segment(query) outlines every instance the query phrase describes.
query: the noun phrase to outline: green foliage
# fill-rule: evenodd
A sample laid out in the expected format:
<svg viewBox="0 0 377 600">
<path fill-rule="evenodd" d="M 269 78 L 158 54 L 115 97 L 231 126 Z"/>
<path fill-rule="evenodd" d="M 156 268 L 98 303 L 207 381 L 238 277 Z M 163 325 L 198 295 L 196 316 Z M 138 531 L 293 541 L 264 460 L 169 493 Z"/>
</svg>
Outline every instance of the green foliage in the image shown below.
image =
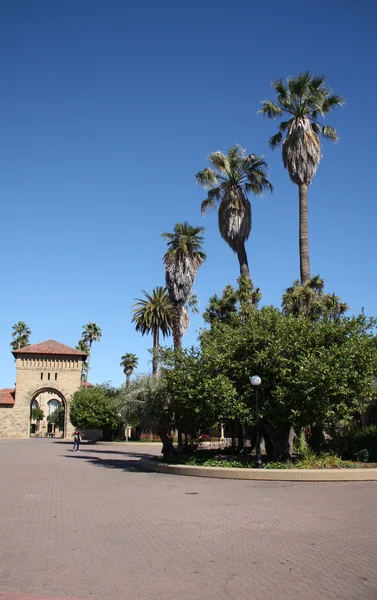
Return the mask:
<svg viewBox="0 0 377 600">
<path fill-rule="evenodd" d="M 139 359 L 138 358 L 135 354 L 131 353 L 127 353 L 121 357 L 121 361 L 120 365 L 123 369 L 124 372 L 127 377 L 131 376 L 131 375 L 136 367 L 137 369 Z"/>
<path fill-rule="evenodd" d="M 118 401 L 118 406 L 124 419 L 130 420 L 141 425 L 142 429 L 149 429 L 156 432 L 167 422 L 169 423 L 168 429 L 170 432 L 172 421 L 170 403 L 166 388 L 165 381 L 159 377 L 152 377 L 148 375 L 143 375 L 132 381 L 128 387 L 122 387 L 119 392 Z"/>
<path fill-rule="evenodd" d="M 40 421 L 44 419 L 44 414 L 42 410 L 42 409 L 35 407 L 31 409 L 31 420 Z"/>
<path fill-rule="evenodd" d="M 341 301 L 339 297 L 334 294 L 324 294 L 324 281 L 319 276 L 315 276 L 302 285 L 298 280 L 294 281 L 292 286 L 286 289 L 282 299 L 282 310 L 285 315 L 303 315 L 313 319 L 325 318 L 332 319 L 339 319 L 349 308 L 346 303 Z"/>
<path fill-rule="evenodd" d="M 133 316 L 132 321 L 135 325 L 136 331 L 140 331 L 142 335 L 152 333 L 159 330 L 165 338 L 171 334 L 172 324 L 171 305 L 167 289 L 160 285 L 153 289 L 151 295 L 142 289 L 145 298 L 137 300 L 133 307 Z"/>
<path fill-rule="evenodd" d="M 329 113 L 336 107 L 344 105 L 344 99 L 338 95 L 332 93 L 331 89 L 326 86 L 326 76 L 316 76 L 307 71 L 299 74 L 296 78 L 288 77 L 286 83 L 282 79 L 272 82 L 276 95 L 276 102 L 266 99 L 262 101 L 262 107 L 259 111 L 259 115 L 274 119 L 287 114 L 288 120 L 281 122 L 278 133 L 271 138 L 269 143 L 273 149 L 280 145 L 284 138 L 284 134 L 290 131 L 292 124 L 299 119 L 308 118 L 316 136 L 320 133 L 326 138 L 334 142 L 338 141 L 338 134 L 333 127 L 322 125 L 317 119 Z"/>
<path fill-rule="evenodd" d="M 371 425 L 361 428 L 354 425 L 349 425 L 343 424 L 342 426 L 338 426 L 331 434 L 332 439 L 331 444 L 331 448 L 336 452 L 345 457 L 359 460 L 377 462 L 377 425 Z"/>
<path fill-rule="evenodd" d="M 91 322 L 83 326 L 82 339 L 86 346 L 90 351 L 93 341 L 100 341 L 102 334 L 100 327 L 94 322 Z"/>
<path fill-rule="evenodd" d="M 153 376 L 145 375 L 137 378 L 128 385 L 130 386 L 124 386 L 120 389 L 117 401 L 117 406 L 124 420 L 139 423 L 142 429 L 147 429 L 152 431 L 160 436 L 163 444 L 163 453 L 167 454 L 171 452 L 172 448 L 171 431 L 173 426 L 173 417 L 170 399 L 164 378 Z"/>
<path fill-rule="evenodd" d="M 168 248 L 163 258 L 165 266 L 166 283 L 170 299 L 173 304 L 173 306 L 178 303 L 184 305 L 189 299 L 192 291 L 192 287 L 198 270 L 205 260 L 207 256 L 203 250 L 204 236 L 203 238 L 204 228 L 200 226 L 193 226 L 186 222 L 182 222 L 175 225 L 172 233 L 167 232 L 162 234 L 162 238 L 167 241 Z M 173 329 L 174 327 L 174 318 L 173 320 Z"/>
<path fill-rule="evenodd" d="M 211 428 L 224 419 L 232 418 L 238 414 L 238 403 L 235 388 L 226 376 L 208 370 L 200 350 L 192 348 L 183 350 L 164 349 L 161 354 L 163 367 L 161 372 L 161 376 L 165 382 L 167 391 L 171 399 L 171 408 L 174 415 L 174 425 L 180 430 L 196 433 Z"/>
<path fill-rule="evenodd" d="M 90 350 L 89 347 L 84 339 L 80 339 L 77 345 L 76 344 L 76 349 L 88 355 L 90 354 Z M 88 364 L 84 361 L 82 361 L 82 370 L 81 377 L 82 381 L 87 381 L 88 371 Z"/>
<path fill-rule="evenodd" d="M 88 387 L 83 387 L 74 394 L 71 404 L 70 413 L 70 420 L 73 425 L 81 429 L 103 429 L 106 437 L 111 434 L 112 431 L 116 431 L 118 426 L 117 407 L 117 394 L 116 390 L 107 384 Z"/>
<path fill-rule="evenodd" d="M 56 425 L 59 429 L 60 431 L 64 430 L 65 418 L 65 410 L 63 405 L 60 405 L 52 414 L 48 416 L 47 420 L 51 423 Z"/>
<path fill-rule="evenodd" d="M 220 321 L 230 323 L 233 317 L 238 311 L 242 311 L 243 307 L 251 305 L 258 306 L 262 296 L 259 288 L 254 288 L 252 280 L 242 276 L 237 279 L 238 284 L 238 288 L 234 289 L 231 285 L 227 285 L 219 298 L 216 294 L 210 297 L 208 306 L 203 314 L 203 318 L 206 323 L 210 324 L 217 320 Z"/>
<path fill-rule="evenodd" d="M 207 451 L 200 451 L 193 455 L 177 455 L 161 460 L 169 464 L 182 464 L 192 466 L 204 466 L 224 468 L 252 468 L 255 466 L 254 457 L 249 457 L 241 458 L 217 452 Z M 363 466 L 362 463 L 354 461 L 345 461 L 335 455 L 325 454 L 317 455 L 313 453 L 313 455 L 289 464 L 283 462 L 271 461 L 264 464 L 264 469 L 318 469 L 359 468 Z"/>
<path fill-rule="evenodd" d="M 376 340 L 371 331 L 377 322 L 362 315 L 335 321 L 313 321 L 301 316 L 293 317 L 283 315 L 274 307 L 265 307 L 260 310 L 251 308 L 246 323 L 241 315 L 237 315 L 231 325 L 219 322 L 214 323 L 211 330 L 202 335 L 202 354 L 207 366 L 213 373 L 226 375 L 233 383 L 245 408 L 245 414 L 249 413 L 252 419 L 252 402 L 249 376 L 258 373 L 262 377 L 261 396 L 261 417 L 275 424 L 304 426 L 314 421 L 334 422 L 352 414 L 362 407 L 362 401 L 370 403 L 375 393 L 371 386 L 376 369 Z"/>
<path fill-rule="evenodd" d="M 26 346 L 30 345 L 29 339 L 31 334 L 31 330 L 30 329 L 25 322 L 20 321 L 12 326 L 12 337 L 13 339 L 10 345 L 14 351 L 15 350 L 26 347 Z"/>
<path fill-rule="evenodd" d="M 89 354 L 89 347 L 87 343 L 84 339 L 80 339 L 77 345 L 76 344 L 76 349 L 87 354 Z"/>
</svg>

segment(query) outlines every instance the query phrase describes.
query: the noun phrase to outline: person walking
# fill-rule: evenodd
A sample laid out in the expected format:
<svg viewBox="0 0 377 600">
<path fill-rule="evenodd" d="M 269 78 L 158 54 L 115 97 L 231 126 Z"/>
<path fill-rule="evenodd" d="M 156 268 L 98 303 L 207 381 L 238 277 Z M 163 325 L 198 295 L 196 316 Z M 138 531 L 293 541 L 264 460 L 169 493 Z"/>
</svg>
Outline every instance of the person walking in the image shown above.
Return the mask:
<svg viewBox="0 0 377 600">
<path fill-rule="evenodd" d="M 74 440 L 72 451 L 75 452 L 75 451 L 79 452 L 80 443 L 82 438 L 81 435 L 81 433 L 77 428 L 74 432 L 73 436 Z"/>
</svg>

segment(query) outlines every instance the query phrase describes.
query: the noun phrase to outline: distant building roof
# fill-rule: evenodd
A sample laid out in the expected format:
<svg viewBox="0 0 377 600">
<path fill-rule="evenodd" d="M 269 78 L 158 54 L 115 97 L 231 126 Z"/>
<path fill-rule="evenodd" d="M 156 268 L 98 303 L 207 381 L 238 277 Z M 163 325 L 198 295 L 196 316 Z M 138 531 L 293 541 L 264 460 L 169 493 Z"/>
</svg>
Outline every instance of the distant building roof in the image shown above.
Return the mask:
<svg viewBox="0 0 377 600">
<path fill-rule="evenodd" d="M 36 344 L 35 344 L 11 351 L 16 358 L 18 355 L 29 354 L 39 354 L 62 355 L 70 355 L 86 357 L 88 353 L 86 353 L 53 340 L 49 340 Z"/>
<path fill-rule="evenodd" d="M 3 388 L 5 389 L 0 389 L 0 405 L 13 405 L 15 402 L 15 388 Z"/>
</svg>

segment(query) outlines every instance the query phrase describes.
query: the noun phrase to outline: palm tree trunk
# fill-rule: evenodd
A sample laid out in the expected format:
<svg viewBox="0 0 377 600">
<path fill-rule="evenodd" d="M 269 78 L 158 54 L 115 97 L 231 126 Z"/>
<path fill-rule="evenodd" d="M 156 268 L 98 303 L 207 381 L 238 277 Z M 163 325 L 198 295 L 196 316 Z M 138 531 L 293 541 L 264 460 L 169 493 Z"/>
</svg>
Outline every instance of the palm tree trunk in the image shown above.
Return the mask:
<svg viewBox="0 0 377 600">
<path fill-rule="evenodd" d="M 173 339 L 174 349 L 182 348 L 182 337 L 183 337 L 181 329 L 181 320 L 182 306 L 179 302 L 173 305 L 172 312 L 172 321 Z"/>
<path fill-rule="evenodd" d="M 237 245 L 237 254 L 239 262 L 240 268 L 240 275 L 250 280 L 251 279 L 250 274 L 245 246 L 243 241 L 239 241 Z"/>
<path fill-rule="evenodd" d="M 129 387 L 130 383 L 130 375 L 126 375 L 126 387 Z"/>
<path fill-rule="evenodd" d="M 158 358 L 157 354 L 159 347 L 159 329 L 157 326 L 157 328 L 153 330 L 153 348 L 152 369 L 152 374 L 155 375 L 158 373 Z"/>
<path fill-rule="evenodd" d="M 299 239 L 300 261 L 300 269 L 301 285 L 303 285 L 310 280 L 310 261 L 309 252 L 308 229 L 308 185 L 303 183 L 299 185 Z"/>
<path fill-rule="evenodd" d="M 91 350 L 91 346 L 90 344 L 87 360 L 87 370 L 86 374 L 85 387 L 89 386 L 88 385 L 88 380 L 90 365 L 90 358 Z"/>
</svg>

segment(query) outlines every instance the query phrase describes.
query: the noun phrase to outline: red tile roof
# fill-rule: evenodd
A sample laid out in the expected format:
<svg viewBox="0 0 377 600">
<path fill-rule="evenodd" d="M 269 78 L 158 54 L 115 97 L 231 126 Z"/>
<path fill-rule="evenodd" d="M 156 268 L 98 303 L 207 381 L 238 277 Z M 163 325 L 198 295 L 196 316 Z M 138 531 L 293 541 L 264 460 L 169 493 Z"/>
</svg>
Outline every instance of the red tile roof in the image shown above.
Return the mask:
<svg viewBox="0 0 377 600">
<path fill-rule="evenodd" d="M 0 405 L 13 405 L 15 402 L 15 388 L 3 388 L 5 389 L 0 389 Z"/>
<path fill-rule="evenodd" d="M 29 354 L 39 354 L 62 355 L 71 355 L 87 357 L 87 354 L 81 351 L 76 349 L 60 343 L 53 340 L 47 340 L 47 341 L 32 345 L 19 349 L 12 351 L 12 353 L 16 358 L 18 355 Z"/>
</svg>

